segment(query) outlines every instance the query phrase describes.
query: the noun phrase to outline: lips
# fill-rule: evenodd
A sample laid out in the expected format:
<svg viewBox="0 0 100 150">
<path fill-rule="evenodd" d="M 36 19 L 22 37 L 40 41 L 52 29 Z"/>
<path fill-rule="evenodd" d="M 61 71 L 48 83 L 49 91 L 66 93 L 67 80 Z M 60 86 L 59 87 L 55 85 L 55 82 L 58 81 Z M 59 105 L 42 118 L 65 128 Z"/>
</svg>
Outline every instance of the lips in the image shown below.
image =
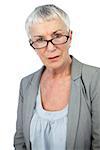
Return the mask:
<svg viewBox="0 0 100 150">
<path fill-rule="evenodd" d="M 58 57 L 60 56 L 55 56 L 51 57 L 48 57 L 48 59 L 53 59 Z"/>
</svg>

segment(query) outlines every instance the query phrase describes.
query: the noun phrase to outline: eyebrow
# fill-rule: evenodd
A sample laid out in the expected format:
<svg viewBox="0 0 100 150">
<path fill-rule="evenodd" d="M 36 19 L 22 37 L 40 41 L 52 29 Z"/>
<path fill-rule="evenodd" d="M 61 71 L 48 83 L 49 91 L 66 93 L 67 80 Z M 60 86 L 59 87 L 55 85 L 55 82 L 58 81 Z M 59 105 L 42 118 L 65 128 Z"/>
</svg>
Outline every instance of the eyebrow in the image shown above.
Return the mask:
<svg viewBox="0 0 100 150">
<path fill-rule="evenodd" d="M 59 29 L 55 31 L 50 35 L 52 35 L 59 31 L 63 31 L 60 29 Z M 40 35 L 36 35 L 33 37 L 45 37 L 41 35 Z"/>
</svg>

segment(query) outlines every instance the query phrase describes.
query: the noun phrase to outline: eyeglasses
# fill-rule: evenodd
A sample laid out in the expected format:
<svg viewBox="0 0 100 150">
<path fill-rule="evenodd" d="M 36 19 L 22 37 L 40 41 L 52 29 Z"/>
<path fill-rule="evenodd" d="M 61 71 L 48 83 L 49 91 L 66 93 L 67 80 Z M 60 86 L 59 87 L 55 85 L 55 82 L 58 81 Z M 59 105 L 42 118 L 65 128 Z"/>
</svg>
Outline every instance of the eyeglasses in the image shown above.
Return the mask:
<svg viewBox="0 0 100 150">
<path fill-rule="evenodd" d="M 49 42 L 50 42 L 54 45 L 58 45 L 66 43 L 68 40 L 69 36 L 65 35 L 60 35 L 52 39 L 48 40 L 41 39 L 41 38 L 35 41 L 32 41 L 30 38 L 29 42 L 31 47 L 35 49 L 39 49 L 47 47 Z"/>
</svg>

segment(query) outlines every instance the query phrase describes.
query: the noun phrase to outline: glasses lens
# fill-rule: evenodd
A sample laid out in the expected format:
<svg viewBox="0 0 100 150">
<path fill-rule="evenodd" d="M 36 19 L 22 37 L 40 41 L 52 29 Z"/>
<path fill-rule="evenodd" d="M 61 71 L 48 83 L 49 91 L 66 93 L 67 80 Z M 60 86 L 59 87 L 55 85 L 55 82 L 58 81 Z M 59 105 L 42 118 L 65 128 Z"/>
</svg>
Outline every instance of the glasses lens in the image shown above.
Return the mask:
<svg viewBox="0 0 100 150">
<path fill-rule="evenodd" d="M 46 41 L 36 41 L 31 44 L 33 48 L 38 48 L 36 49 L 46 47 L 47 43 Z"/>
<path fill-rule="evenodd" d="M 52 42 L 55 44 L 62 44 L 67 42 L 68 38 L 68 37 L 64 35 L 53 39 Z"/>
</svg>

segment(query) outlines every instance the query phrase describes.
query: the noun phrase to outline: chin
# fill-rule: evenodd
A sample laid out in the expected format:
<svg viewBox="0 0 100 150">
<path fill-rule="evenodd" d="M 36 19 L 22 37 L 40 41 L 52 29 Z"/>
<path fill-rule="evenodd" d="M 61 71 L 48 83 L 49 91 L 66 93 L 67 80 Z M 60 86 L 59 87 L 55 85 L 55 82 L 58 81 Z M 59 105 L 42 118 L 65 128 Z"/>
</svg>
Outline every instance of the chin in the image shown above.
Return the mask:
<svg viewBox="0 0 100 150">
<path fill-rule="evenodd" d="M 56 63 L 52 63 L 51 65 L 51 63 L 45 66 L 48 66 L 46 67 L 52 69 L 56 69 L 61 68 L 64 64 L 65 63 L 57 62 Z"/>
</svg>

